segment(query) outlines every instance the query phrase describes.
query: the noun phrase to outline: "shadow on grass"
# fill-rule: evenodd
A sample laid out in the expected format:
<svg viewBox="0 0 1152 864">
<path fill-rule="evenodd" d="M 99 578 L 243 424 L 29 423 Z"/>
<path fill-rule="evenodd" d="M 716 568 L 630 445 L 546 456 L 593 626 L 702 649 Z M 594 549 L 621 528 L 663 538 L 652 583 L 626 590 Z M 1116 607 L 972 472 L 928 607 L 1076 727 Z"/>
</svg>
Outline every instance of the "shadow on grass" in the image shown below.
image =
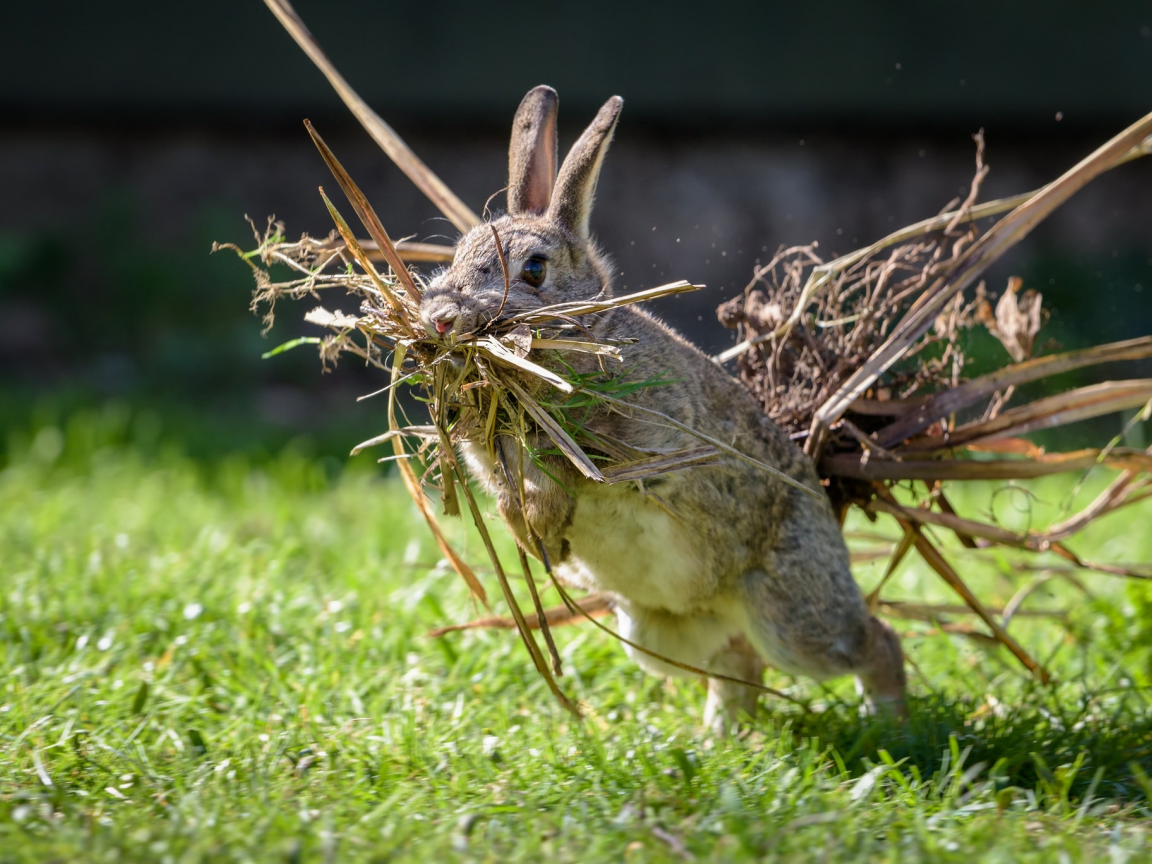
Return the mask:
<svg viewBox="0 0 1152 864">
<path fill-rule="evenodd" d="M 824 712 L 802 714 L 755 727 L 770 736 L 786 727 L 796 739 L 818 739 L 820 748 L 831 747 L 838 762 L 853 775 L 863 774 L 887 756 L 926 779 L 937 772 L 948 773 L 950 761 L 960 755 L 974 776 L 994 774 L 1002 785 L 1041 790 L 1063 801 L 1085 797 L 1125 800 L 1152 799 L 1152 787 L 1146 774 L 1152 773 L 1152 716 L 1145 693 L 1130 688 L 1081 695 L 1078 700 L 1035 686 L 1013 706 L 989 698 L 973 699 L 934 695 L 910 698 L 907 720 L 901 722 L 892 718 L 863 716 L 848 703 L 841 703 Z"/>
</svg>

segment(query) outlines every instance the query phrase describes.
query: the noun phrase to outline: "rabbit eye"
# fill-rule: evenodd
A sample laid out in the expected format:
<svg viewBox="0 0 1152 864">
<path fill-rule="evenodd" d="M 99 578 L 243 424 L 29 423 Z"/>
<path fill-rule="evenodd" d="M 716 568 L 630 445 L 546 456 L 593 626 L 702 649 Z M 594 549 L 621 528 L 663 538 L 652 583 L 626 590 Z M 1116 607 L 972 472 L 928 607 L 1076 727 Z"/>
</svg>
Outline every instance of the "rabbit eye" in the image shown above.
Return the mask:
<svg viewBox="0 0 1152 864">
<path fill-rule="evenodd" d="M 534 257 L 525 261 L 521 273 L 521 278 L 529 285 L 535 287 L 540 287 L 545 279 L 547 269 L 545 259 Z"/>
</svg>

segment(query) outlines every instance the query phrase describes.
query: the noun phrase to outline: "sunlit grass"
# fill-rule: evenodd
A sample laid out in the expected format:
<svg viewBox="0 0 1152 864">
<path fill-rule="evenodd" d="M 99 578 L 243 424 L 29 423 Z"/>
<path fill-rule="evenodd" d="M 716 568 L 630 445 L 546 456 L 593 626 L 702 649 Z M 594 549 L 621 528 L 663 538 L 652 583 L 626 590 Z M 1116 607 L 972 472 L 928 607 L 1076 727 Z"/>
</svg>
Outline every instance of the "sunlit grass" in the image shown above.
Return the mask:
<svg viewBox="0 0 1152 864">
<path fill-rule="evenodd" d="M 513 632 L 473 631 L 430 640 L 425 631 L 476 614 L 399 485 L 363 467 L 336 472 L 291 450 L 259 464 L 238 458 L 196 463 L 162 447 L 146 458 L 125 443 L 128 420 L 91 415 L 13 439 L 0 490 L 0 860 L 623 860 L 1060 860 L 1145 860 L 1149 854 L 1147 772 L 1152 773 L 1152 720 L 1147 705 L 1149 625 L 1147 592 L 1105 575 L 1078 574 L 1087 594 L 1058 578 L 1043 584 L 1024 606 L 1068 613 L 1061 619 L 1017 618 L 1011 631 L 1058 675 L 1059 685 L 1033 685 L 1010 655 L 963 636 L 931 635 L 932 623 L 897 622 L 913 662 L 911 716 L 903 727 L 859 718 L 851 681 L 825 688 L 773 674 L 770 683 L 812 700 L 814 714 L 782 702 L 768 702 L 756 724 L 733 740 L 714 741 L 699 725 L 704 691 L 695 681 L 665 682 L 642 675 L 608 636 L 585 626 L 557 630 L 568 692 L 586 702 L 589 718 L 575 723 L 550 697 Z M 1072 544 L 1086 558 L 1152 561 L 1151 509 L 1145 506 L 1106 519 Z M 1068 481 L 1050 481 L 1023 491 L 970 490 L 965 505 L 989 506 L 1006 523 L 1051 519 L 1070 490 Z M 991 605 L 1000 605 L 1035 574 L 1016 572 L 1010 559 L 982 553 L 956 560 Z M 890 597 L 953 603 L 947 588 L 912 562 L 891 583 Z M 459 523 L 448 523 L 471 561 L 483 563 L 482 549 Z M 850 529 L 895 537 L 892 525 L 859 520 Z M 861 564 L 861 583 L 873 584 L 883 564 Z M 1077 498 L 1086 501 L 1106 478 L 1091 478 Z M 884 544 L 859 538 L 857 549 Z"/>
</svg>

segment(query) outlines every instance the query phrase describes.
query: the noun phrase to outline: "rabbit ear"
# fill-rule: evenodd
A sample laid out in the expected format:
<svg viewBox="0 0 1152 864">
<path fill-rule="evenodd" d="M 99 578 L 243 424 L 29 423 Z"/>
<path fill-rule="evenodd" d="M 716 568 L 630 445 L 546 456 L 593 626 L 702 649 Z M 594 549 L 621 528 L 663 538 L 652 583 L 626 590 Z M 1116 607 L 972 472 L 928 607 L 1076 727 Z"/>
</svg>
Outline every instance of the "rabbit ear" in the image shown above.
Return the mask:
<svg viewBox="0 0 1152 864">
<path fill-rule="evenodd" d="M 514 215 L 541 214 L 548 209 L 557 172 L 557 147 L 556 124 L 558 96 L 551 87 L 541 85 L 528 92 L 521 102 L 514 119 L 509 154 L 509 177 L 508 200 L 509 212 Z"/>
<path fill-rule="evenodd" d="M 603 105 L 596 117 L 573 146 L 563 163 L 549 209 L 550 216 L 582 240 L 589 239 L 589 219 L 596 186 L 603 159 L 613 134 L 623 103 L 622 97 L 614 96 Z"/>
</svg>

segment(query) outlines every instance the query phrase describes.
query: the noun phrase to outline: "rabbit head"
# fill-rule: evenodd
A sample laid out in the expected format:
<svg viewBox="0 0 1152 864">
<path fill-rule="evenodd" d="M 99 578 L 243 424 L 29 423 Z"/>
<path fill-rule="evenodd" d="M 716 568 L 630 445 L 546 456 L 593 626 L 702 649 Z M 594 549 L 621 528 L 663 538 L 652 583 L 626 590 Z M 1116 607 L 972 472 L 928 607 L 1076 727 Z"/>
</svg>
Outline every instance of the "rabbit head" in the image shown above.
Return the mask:
<svg viewBox="0 0 1152 864">
<path fill-rule="evenodd" d="M 624 101 L 612 96 L 579 138 L 557 172 L 557 94 L 551 87 L 541 86 L 530 91 L 522 101 L 514 119 L 509 156 L 508 214 L 472 229 L 457 244 L 452 264 L 433 279 L 423 296 L 419 318 L 429 336 L 452 342 L 480 328 L 502 314 L 511 314 L 558 303 L 586 299 L 610 293 L 610 268 L 591 240 L 589 219 L 599 173 Z M 497 249 L 497 237 L 503 252 L 504 265 Z"/>
</svg>

